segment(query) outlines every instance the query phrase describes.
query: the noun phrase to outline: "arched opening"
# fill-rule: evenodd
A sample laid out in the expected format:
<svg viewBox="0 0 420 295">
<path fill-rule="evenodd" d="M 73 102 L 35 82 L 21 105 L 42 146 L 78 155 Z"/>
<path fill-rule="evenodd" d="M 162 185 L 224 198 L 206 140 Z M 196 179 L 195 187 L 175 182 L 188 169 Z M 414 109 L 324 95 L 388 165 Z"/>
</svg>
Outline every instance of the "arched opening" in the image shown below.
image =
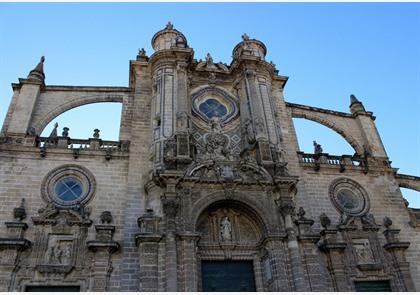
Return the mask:
<svg viewBox="0 0 420 295">
<path fill-rule="evenodd" d="M 307 153 L 314 153 L 314 146 L 313 141 L 315 141 L 322 146 L 323 153 L 327 153 L 333 155 L 352 155 L 356 152 L 354 148 L 339 134 L 333 130 L 325 126 L 310 120 L 299 118 L 293 118 L 293 121 L 297 136 L 300 151 Z"/>
<path fill-rule="evenodd" d="M 412 189 L 400 187 L 400 189 L 404 198 L 408 201 L 409 205 L 407 206 L 410 208 L 420 209 L 420 192 L 417 191 Z"/>
<path fill-rule="evenodd" d="M 119 132 L 121 117 L 122 103 L 105 102 L 103 103 L 93 103 L 74 108 L 61 114 L 53 119 L 49 123 L 43 130 L 41 134 L 42 137 L 48 137 L 54 128 L 55 123 L 59 124 L 57 131 L 58 136 L 61 136 L 63 128 L 65 127 L 69 128 L 69 137 L 77 139 L 85 139 L 93 137 L 94 129 L 100 129 L 100 138 L 107 140 L 118 141 L 119 139 Z"/>
<path fill-rule="evenodd" d="M 262 265 L 261 254 L 264 250 L 262 244 L 262 240 L 265 235 L 265 227 L 261 219 L 252 208 L 241 202 L 229 200 L 215 202 L 206 208 L 200 215 L 196 224 L 196 231 L 201 234 L 201 238 L 198 243 L 197 262 L 200 276 L 199 280 L 199 290 L 204 292 L 209 291 L 238 291 L 242 292 L 262 290 Z"/>
</svg>

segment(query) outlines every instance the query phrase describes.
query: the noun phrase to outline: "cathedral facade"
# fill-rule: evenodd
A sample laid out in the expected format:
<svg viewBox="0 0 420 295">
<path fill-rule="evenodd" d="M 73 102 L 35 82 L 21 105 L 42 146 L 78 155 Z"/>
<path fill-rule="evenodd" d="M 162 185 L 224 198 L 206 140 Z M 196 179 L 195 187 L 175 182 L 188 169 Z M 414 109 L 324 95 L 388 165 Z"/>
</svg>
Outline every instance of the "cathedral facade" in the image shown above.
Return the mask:
<svg viewBox="0 0 420 295">
<path fill-rule="evenodd" d="M 153 54 L 149 56 L 142 49 L 130 64 L 129 87 L 57 86 L 45 84 L 44 59 L 23 79 L 13 85 L 13 95 L 0 136 L 0 291 L 368 291 L 420 291 L 420 211 L 407 206 L 398 187 L 420 190 L 420 178 L 400 174 L 392 167 L 374 123 L 375 118 L 353 94 L 350 98 L 350 108 L 348 113 L 285 102 L 283 94 L 288 78 L 279 74 L 274 64 L 265 60 L 266 45 L 244 34 L 234 49 L 231 64 L 215 62 L 209 54 L 204 60 L 196 60 L 185 36 L 170 24 L 152 37 Z M 56 126 L 48 138 L 39 135 L 56 116 L 76 107 L 97 102 L 117 102 L 122 104 L 119 141 L 102 140 L 99 129 L 94 130 L 90 139 L 71 138 L 71 127 Z M 320 123 L 339 133 L 354 149 L 354 155 L 328 155 L 316 141 L 313 154 L 300 152 L 292 118 L 303 118 Z"/>
</svg>

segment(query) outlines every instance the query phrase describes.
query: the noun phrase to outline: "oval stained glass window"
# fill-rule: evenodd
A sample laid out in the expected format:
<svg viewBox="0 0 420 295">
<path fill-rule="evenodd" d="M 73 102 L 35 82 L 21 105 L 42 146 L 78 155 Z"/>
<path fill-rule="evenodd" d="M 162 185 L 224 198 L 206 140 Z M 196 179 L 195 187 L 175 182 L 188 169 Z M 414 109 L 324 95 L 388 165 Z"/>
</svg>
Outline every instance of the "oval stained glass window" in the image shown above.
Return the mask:
<svg viewBox="0 0 420 295">
<path fill-rule="evenodd" d="M 216 117 L 222 118 L 226 115 L 228 110 L 227 109 L 225 105 L 221 104 L 218 100 L 212 98 L 208 98 L 210 99 L 207 99 L 199 105 L 199 110 L 209 119 Z"/>
</svg>

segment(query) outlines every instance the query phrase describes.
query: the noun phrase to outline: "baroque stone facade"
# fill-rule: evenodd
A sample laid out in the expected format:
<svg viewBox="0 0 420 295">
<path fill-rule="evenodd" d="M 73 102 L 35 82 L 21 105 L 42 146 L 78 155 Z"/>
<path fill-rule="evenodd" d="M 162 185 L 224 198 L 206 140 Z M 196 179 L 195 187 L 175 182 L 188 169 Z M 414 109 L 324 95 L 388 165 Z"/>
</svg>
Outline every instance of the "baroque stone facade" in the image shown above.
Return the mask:
<svg viewBox="0 0 420 295">
<path fill-rule="evenodd" d="M 155 52 L 150 56 L 140 49 L 136 60 L 130 61 L 129 87 L 54 86 L 45 84 L 44 57 L 27 78 L 13 85 L 14 94 L 1 132 L 0 143 L 0 291 L 60 290 L 52 288 L 86 291 L 349 291 L 370 289 L 400 291 L 420 291 L 420 215 L 417 209 L 408 208 L 399 190 L 399 186 L 420 190 L 419 177 L 397 174 L 388 158 L 374 123 L 375 118 L 355 96 L 351 96 L 350 113 L 345 113 L 285 102 L 283 92 L 288 78 L 279 74 L 274 64 L 265 60 L 266 48 L 263 43 L 244 34 L 241 41 L 233 50 L 233 59 L 230 65 L 214 61 L 209 53 L 205 60 L 196 60 L 186 38 L 170 24 L 153 36 L 152 45 Z M 57 124 L 49 137 L 40 137 L 45 126 L 60 114 L 75 107 L 96 102 L 122 102 L 119 142 L 102 140 L 97 128 L 90 139 L 75 139 L 70 137 L 71 126 L 65 127 L 60 135 Z M 324 152 L 316 141 L 313 155 L 299 152 L 292 118 L 303 118 L 320 123 L 339 133 L 356 150 L 354 155 L 333 156 Z M 217 273 L 225 273 L 226 277 L 217 277 Z"/>
</svg>

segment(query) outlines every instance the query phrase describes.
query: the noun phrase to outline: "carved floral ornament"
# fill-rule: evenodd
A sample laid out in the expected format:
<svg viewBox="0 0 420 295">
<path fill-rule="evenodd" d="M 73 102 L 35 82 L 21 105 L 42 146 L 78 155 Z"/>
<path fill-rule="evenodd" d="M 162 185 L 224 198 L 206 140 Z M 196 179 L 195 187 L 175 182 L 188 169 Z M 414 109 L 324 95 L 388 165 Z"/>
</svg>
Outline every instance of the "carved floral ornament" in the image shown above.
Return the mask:
<svg viewBox="0 0 420 295">
<path fill-rule="evenodd" d="M 224 124 L 232 120 L 237 117 L 239 111 L 235 97 L 224 90 L 217 87 L 207 87 L 197 91 L 192 94 L 192 110 L 194 114 L 206 122 L 208 122 L 214 117 L 218 117 Z"/>
<path fill-rule="evenodd" d="M 74 208 L 85 204 L 93 197 L 96 187 L 96 182 L 92 173 L 85 168 L 75 165 L 65 165 L 56 168 L 48 173 L 45 177 L 41 187 L 41 195 L 45 201 L 59 208 Z"/>
<path fill-rule="evenodd" d="M 363 189 L 361 185 L 354 181 L 350 179 L 346 178 L 340 178 L 333 181 L 329 189 L 329 195 L 333 204 L 340 213 L 345 214 L 351 216 L 361 216 L 368 212 L 370 207 L 369 200 L 367 192 Z"/>
</svg>

